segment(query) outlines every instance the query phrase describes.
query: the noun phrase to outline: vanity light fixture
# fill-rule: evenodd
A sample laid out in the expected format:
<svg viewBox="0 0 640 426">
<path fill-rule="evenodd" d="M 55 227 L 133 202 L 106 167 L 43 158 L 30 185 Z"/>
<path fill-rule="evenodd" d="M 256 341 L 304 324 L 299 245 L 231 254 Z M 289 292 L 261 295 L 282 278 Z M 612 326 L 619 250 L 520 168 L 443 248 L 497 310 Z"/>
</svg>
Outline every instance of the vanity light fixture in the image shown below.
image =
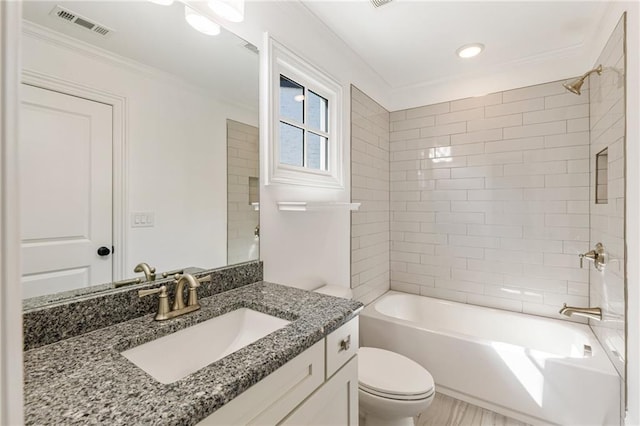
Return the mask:
<svg viewBox="0 0 640 426">
<path fill-rule="evenodd" d="M 475 43 L 471 44 L 467 44 L 462 46 L 456 50 L 456 54 L 461 58 L 465 59 L 474 57 L 481 53 L 484 49 L 484 45 L 480 43 Z"/>
<path fill-rule="evenodd" d="M 185 18 L 188 23 L 195 29 L 207 35 L 219 35 L 221 30 L 220 26 L 208 18 L 198 13 L 186 5 L 185 6 Z"/>
<path fill-rule="evenodd" d="M 244 0 L 209 0 L 208 5 L 211 10 L 215 13 L 222 18 L 231 22 L 242 22 L 244 19 Z"/>
</svg>

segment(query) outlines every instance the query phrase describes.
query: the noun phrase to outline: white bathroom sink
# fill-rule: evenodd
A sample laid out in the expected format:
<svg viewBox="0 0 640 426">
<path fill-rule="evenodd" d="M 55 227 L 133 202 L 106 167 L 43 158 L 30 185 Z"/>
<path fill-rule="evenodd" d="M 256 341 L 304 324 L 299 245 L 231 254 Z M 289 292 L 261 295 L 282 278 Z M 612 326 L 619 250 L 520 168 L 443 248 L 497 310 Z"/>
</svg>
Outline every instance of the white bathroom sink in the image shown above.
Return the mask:
<svg viewBox="0 0 640 426">
<path fill-rule="evenodd" d="M 122 352 L 121 354 L 161 383 L 167 384 L 175 382 L 285 326 L 291 322 L 246 308 L 241 308 L 190 327 Z"/>
</svg>

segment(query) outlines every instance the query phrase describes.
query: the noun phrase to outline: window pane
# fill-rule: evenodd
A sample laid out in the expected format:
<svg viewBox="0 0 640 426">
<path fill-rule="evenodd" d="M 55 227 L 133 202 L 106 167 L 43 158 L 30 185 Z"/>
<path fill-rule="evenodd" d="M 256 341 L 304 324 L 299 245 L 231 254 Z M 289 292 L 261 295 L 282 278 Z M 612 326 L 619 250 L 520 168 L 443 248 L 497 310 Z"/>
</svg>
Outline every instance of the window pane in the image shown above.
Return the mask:
<svg viewBox="0 0 640 426">
<path fill-rule="evenodd" d="M 304 87 L 281 75 L 280 78 L 280 117 L 301 123 L 304 123 Z"/>
<path fill-rule="evenodd" d="M 328 100 L 318 95 L 312 91 L 308 91 L 308 109 L 307 114 L 309 126 L 324 132 L 328 132 Z"/>
<path fill-rule="evenodd" d="M 280 122 L 280 163 L 302 167 L 304 165 L 303 161 L 304 155 L 304 131 L 301 129 L 282 122 Z"/>
<path fill-rule="evenodd" d="M 327 138 L 310 132 L 307 135 L 307 146 L 308 150 L 307 159 L 308 163 L 307 167 L 314 169 L 327 170 Z"/>
</svg>

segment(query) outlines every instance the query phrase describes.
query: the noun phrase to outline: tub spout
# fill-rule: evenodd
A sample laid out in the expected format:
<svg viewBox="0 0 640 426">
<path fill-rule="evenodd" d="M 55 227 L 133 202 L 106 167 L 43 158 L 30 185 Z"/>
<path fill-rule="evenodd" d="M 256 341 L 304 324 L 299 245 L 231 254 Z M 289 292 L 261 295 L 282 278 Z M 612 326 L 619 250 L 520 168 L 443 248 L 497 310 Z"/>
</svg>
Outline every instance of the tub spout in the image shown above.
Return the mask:
<svg viewBox="0 0 640 426">
<path fill-rule="evenodd" d="M 602 320 L 602 312 L 600 307 L 584 308 L 568 306 L 565 302 L 559 313 L 570 317 L 573 315 L 580 316 L 593 319 L 598 321 Z"/>
</svg>

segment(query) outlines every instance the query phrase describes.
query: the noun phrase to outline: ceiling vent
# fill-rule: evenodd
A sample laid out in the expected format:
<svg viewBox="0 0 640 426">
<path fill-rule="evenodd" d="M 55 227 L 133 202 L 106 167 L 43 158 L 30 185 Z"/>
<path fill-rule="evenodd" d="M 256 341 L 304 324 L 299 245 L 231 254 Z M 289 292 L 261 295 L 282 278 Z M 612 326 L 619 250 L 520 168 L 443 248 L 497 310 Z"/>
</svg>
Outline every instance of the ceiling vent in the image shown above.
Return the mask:
<svg viewBox="0 0 640 426">
<path fill-rule="evenodd" d="M 105 26 L 69 10 L 57 5 L 53 9 L 50 13 L 50 15 L 71 24 L 73 24 L 92 32 L 105 37 L 114 31 L 106 26 Z"/>
<path fill-rule="evenodd" d="M 377 8 L 385 5 L 393 1 L 391 0 L 370 0 L 373 5 L 373 6 Z"/>
</svg>

